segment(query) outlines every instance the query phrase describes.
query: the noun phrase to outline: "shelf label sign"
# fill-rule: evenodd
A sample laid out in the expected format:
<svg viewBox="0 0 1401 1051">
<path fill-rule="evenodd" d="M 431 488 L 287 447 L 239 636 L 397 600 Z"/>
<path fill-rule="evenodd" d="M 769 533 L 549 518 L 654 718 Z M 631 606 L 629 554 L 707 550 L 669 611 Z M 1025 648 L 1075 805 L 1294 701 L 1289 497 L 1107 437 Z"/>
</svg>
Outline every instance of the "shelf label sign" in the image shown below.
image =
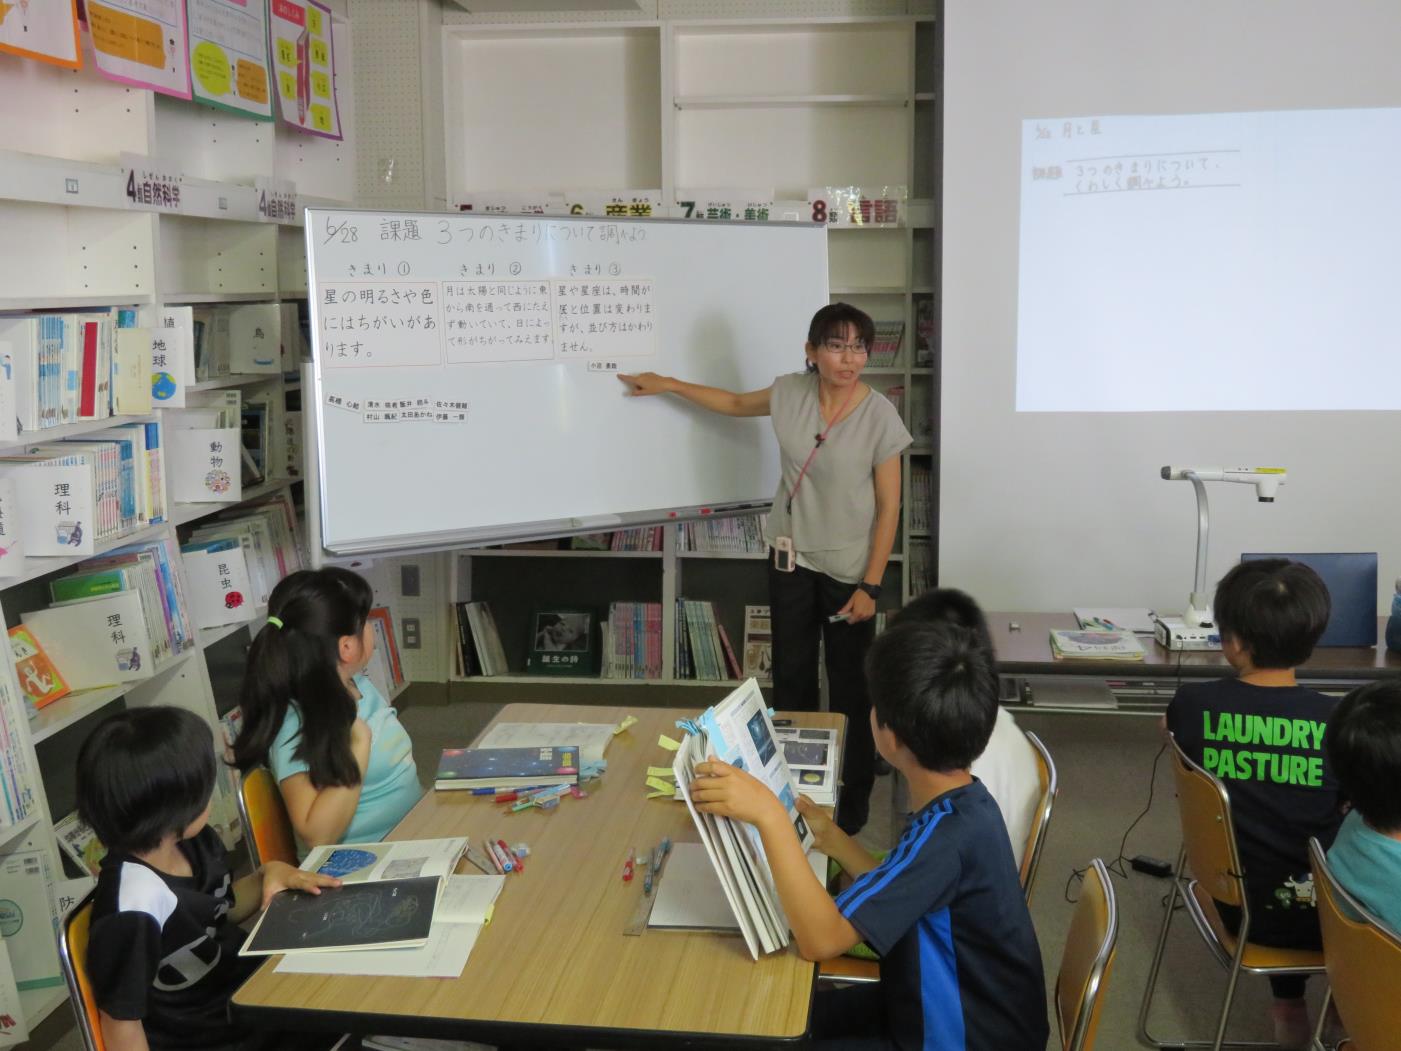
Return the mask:
<svg viewBox="0 0 1401 1051">
<path fill-rule="evenodd" d="M 265 222 L 290 223 L 295 220 L 297 212 L 295 183 L 290 180 L 278 179 L 259 176 L 254 179 L 257 196 L 257 208 L 259 220 Z"/>
<path fill-rule="evenodd" d="M 904 225 L 908 188 L 904 186 L 884 186 L 874 187 L 849 186 L 811 188 L 808 194 L 811 222 L 839 226 L 896 227 Z"/>
<path fill-rule="evenodd" d="M 183 175 L 175 166 L 137 154 L 122 152 L 121 159 L 125 195 L 129 209 L 177 213 L 183 211 L 182 188 Z"/>
</svg>

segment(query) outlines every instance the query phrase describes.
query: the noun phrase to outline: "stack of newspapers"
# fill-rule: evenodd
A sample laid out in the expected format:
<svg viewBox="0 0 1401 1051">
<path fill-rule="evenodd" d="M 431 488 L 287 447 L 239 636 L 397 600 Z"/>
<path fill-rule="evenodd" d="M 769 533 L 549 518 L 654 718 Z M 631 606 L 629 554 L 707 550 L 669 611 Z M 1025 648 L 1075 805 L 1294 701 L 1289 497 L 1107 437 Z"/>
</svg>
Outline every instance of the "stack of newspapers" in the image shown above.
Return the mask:
<svg viewBox="0 0 1401 1051">
<path fill-rule="evenodd" d="M 814 839 L 796 804 L 798 792 L 757 682 L 752 678 L 686 726 L 688 731 L 672 765 L 677 785 L 684 798 L 753 958 L 786 947 L 789 941 L 789 925 L 782 908 L 758 830 L 750 824 L 697 811 L 691 793 L 696 765 L 712 756 L 748 772 L 766 784 L 784 805 L 795 833 L 806 853 Z"/>
</svg>

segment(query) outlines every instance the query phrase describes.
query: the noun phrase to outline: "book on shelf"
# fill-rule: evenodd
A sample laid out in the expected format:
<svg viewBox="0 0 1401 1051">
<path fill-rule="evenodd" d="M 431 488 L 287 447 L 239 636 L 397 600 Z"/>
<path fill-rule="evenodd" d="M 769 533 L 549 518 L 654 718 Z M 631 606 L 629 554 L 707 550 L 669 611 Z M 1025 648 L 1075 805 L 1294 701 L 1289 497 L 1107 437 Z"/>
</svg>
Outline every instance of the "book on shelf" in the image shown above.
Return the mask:
<svg viewBox="0 0 1401 1051">
<path fill-rule="evenodd" d="M 463 677 L 506 675 L 509 670 L 493 615 L 486 601 L 458 602 L 453 609 L 458 636 L 457 667 Z"/>
<path fill-rule="evenodd" d="M 20 527 L 21 513 L 18 497 L 18 490 L 15 480 L 4 473 L 4 468 L 0 465 L 0 579 L 20 577 L 26 573 L 26 548 Z"/>
<path fill-rule="evenodd" d="M 303 468 L 304 454 L 303 450 L 304 430 L 302 411 L 289 409 L 283 415 L 286 456 L 285 473 L 288 478 L 303 478 Z"/>
<path fill-rule="evenodd" d="M 344 884 L 338 888 L 322 888 L 319 895 L 286 890 L 276 895 L 240 950 L 240 956 L 417 947 L 426 943 L 445 878 L 450 875 L 468 845 L 465 837 L 431 840 L 334 844 L 313 848 L 300 865 L 303 870 L 336 877 Z"/>
<path fill-rule="evenodd" d="M 140 594 L 135 591 L 123 591 L 22 614 L 22 622 L 40 642 L 73 690 L 85 690 L 148 678 L 156 672 Z"/>
<path fill-rule="evenodd" d="M 928 382 L 914 382 L 909 395 L 910 412 L 909 429 L 915 445 L 926 446 L 933 442 L 933 415 L 932 388 Z"/>
<path fill-rule="evenodd" d="M 712 602 L 677 599 L 677 637 L 680 648 L 677 663 L 679 677 L 711 681 L 722 681 L 732 678 L 725 657 L 725 645 Z"/>
<path fill-rule="evenodd" d="M 822 806 L 835 806 L 840 766 L 840 746 L 836 729 L 788 727 L 775 727 L 774 734 L 792 773 L 798 791 Z"/>
<path fill-rule="evenodd" d="M 537 609 L 530 620 L 530 635 L 526 661 L 526 672 L 533 674 L 556 675 L 592 675 L 597 673 L 598 653 L 593 611 L 579 608 Z"/>
<path fill-rule="evenodd" d="M 4 938 L 19 991 L 61 986 L 63 982 L 57 951 L 57 918 L 53 910 L 51 893 L 55 878 L 47 854 L 38 850 L 17 850 L 0 856 L 0 886 L 5 887 L 0 899 L 0 937 Z"/>
<path fill-rule="evenodd" d="M 905 324 L 903 320 L 876 322 L 874 337 L 868 356 L 868 365 L 875 367 L 891 367 L 897 364 L 904 334 Z"/>
<path fill-rule="evenodd" d="M 936 334 L 935 304 L 932 297 L 928 296 L 916 297 L 915 308 L 915 367 L 932 367 Z"/>
<path fill-rule="evenodd" d="M 728 554 L 763 554 L 767 548 L 765 537 L 767 514 L 711 518 L 685 522 L 677 524 L 678 549 L 682 551 Z"/>
<path fill-rule="evenodd" d="M 394 638 L 392 617 L 387 607 L 377 607 L 370 611 L 368 623 L 375 636 L 375 646 L 365 671 L 386 701 L 393 696 L 394 692 L 404 681 L 397 646 Z"/>
<path fill-rule="evenodd" d="M 758 830 L 752 825 L 696 810 L 690 794 L 696 765 L 711 756 L 740 767 L 763 782 L 784 805 L 795 835 L 805 853 L 812 846 L 813 836 L 797 806 L 797 789 L 756 680 L 749 679 L 720 702 L 693 720 L 673 763 L 673 772 L 678 786 L 753 958 L 781 949 L 789 943 L 789 929 Z"/>
<path fill-rule="evenodd" d="M 269 474 L 271 437 L 270 430 L 271 411 L 269 394 L 263 393 L 248 397 L 241 406 L 240 425 L 241 454 L 244 467 L 243 486 L 250 486 L 262 483 Z"/>
<path fill-rule="evenodd" d="M 167 466 L 171 497 L 176 503 L 215 502 L 238 502 L 242 500 L 243 466 L 241 449 L 242 401 L 240 390 L 234 389 L 187 392 L 185 409 L 166 411 L 164 418 L 168 435 Z"/>
<path fill-rule="evenodd" d="M 888 400 L 903 419 L 905 402 L 905 387 L 901 384 L 886 386 L 880 393 Z"/>
<path fill-rule="evenodd" d="M 910 465 L 909 526 L 912 532 L 929 533 L 932 529 L 932 467 L 926 462 L 915 460 Z"/>
<path fill-rule="evenodd" d="M 37 716 L 37 710 L 30 703 L 8 675 L 0 675 L 0 829 L 11 827 L 25 820 L 37 805 L 35 787 L 38 782 L 37 771 L 31 770 L 31 751 L 21 744 L 22 726 Z M 0 625 L 5 622 L 0 615 Z"/>
<path fill-rule="evenodd" d="M 150 372 L 151 398 L 157 408 L 184 408 L 186 388 L 195 381 L 193 308 L 188 306 L 168 306 L 163 308 L 143 307 L 138 309 L 136 322 L 139 328 L 150 333 Z"/>
<path fill-rule="evenodd" d="M 0 456 L 0 476 L 13 482 L 18 532 L 26 554 L 38 556 L 93 555 L 99 534 L 99 500 L 103 506 L 103 516 L 109 511 L 105 489 L 100 490 L 95 467 L 87 456 L 71 457 L 65 449 L 60 456 L 34 452 Z"/>
<path fill-rule="evenodd" d="M 133 591 L 139 594 L 153 649 L 152 655 L 157 664 L 192 645 L 194 629 L 189 618 L 189 606 L 182 582 L 174 567 L 174 550 L 168 538 L 161 538 L 111 550 L 101 557 L 86 561 L 73 573 L 50 581 L 50 593 L 54 606 L 123 591 Z"/>
<path fill-rule="evenodd" d="M 772 636 L 769 606 L 745 606 L 744 648 L 742 673 L 745 678 L 768 680 L 772 674 Z"/>
<path fill-rule="evenodd" d="M 42 314 L 0 319 L 0 345 L 8 345 L 12 377 L 9 387 L 14 410 L 0 428 L 0 437 L 12 441 L 24 434 L 89 419 L 98 419 L 111 415 L 112 322 L 108 314 Z"/>
<path fill-rule="evenodd" d="M 1050 630 L 1051 655 L 1056 659 L 1075 659 L 1133 661 L 1143 661 L 1146 655 L 1141 644 L 1132 631 Z"/>
<path fill-rule="evenodd" d="M 18 988 L 16 982 L 7 944 L 4 938 L 0 936 L 0 1047 L 23 1045 L 29 1038 L 30 1034 Z"/>
<path fill-rule="evenodd" d="M 217 514 L 201 522 L 191 533 L 189 542 L 200 543 L 224 539 L 235 539 L 244 549 L 255 606 L 266 606 L 271 590 L 285 576 L 303 567 L 303 561 L 295 513 L 288 495 L 283 491 Z"/>
<path fill-rule="evenodd" d="M 152 365 L 152 330 L 132 327 L 117 327 L 113 347 L 112 400 L 113 413 L 120 415 L 147 415 L 153 410 L 151 377 Z"/>
<path fill-rule="evenodd" d="M 54 824 L 54 833 L 61 849 L 81 873 L 95 877 L 99 874 L 101 863 L 108 850 L 101 842 L 92 828 L 74 811 Z"/>
<path fill-rule="evenodd" d="M 20 690 L 36 710 L 41 708 L 69 694 L 71 689 L 57 668 L 29 629 L 22 624 L 8 630 Z"/>
<path fill-rule="evenodd" d="M 581 761 L 579 745 L 573 744 L 553 746 L 486 748 L 446 748 L 441 754 L 436 773 L 435 788 L 441 790 L 465 790 L 483 788 L 505 789 L 515 787 L 563 785 L 578 784 Z"/>
<path fill-rule="evenodd" d="M 282 327 L 283 304 L 266 302 L 230 305 L 226 308 L 229 314 L 228 337 L 228 367 L 231 374 L 257 374 L 280 375 L 282 371 Z"/>
<path fill-rule="evenodd" d="M 602 677 L 616 679 L 653 679 L 661 677 L 661 603 L 623 601 L 610 603 L 607 620 L 600 625 L 604 633 L 602 649 L 604 662 Z"/>
</svg>

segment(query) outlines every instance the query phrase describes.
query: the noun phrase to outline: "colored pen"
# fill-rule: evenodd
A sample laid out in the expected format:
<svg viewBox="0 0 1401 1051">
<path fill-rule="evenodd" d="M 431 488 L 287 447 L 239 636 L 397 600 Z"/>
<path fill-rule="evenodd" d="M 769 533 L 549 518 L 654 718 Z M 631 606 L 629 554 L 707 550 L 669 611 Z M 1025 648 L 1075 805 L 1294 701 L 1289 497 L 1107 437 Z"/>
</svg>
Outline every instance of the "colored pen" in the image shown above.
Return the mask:
<svg viewBox="0 0 1401 1051">
<path fill-rule="evenodd" d="M 498 874 L 504 875 L 505 871 L 495 849 L 489 840 L 485 840 L 483 845 L 487 857 Z"/>
<path fill-rule="evenodd" d="M 487 840 L 485 844 L 501 868 L 503 874 L 510 873 L 513 869 L 513 865 L 508 857 L 504 855 L 494 842 Z"/>
<path fill-rule="evenodd" d="M 470 790 L 472 795 L 477 796 L 491 795 L 495 793 L 496 789 L 492 788 L 475 788 Z"/>
<path fill-rule="evenodd" d="M 622 879 L 625 882 L 629 882 L 633 879 L 635 862 L 635 851 L 630 849 L 623 868 Z"/>
<path fill-rule="evenodd" d="M 521 794 L 516 791 L 508 791 L 508 792 L 497 794 L 494 799 L 495 803 L 514 802 L 519 798 Z"/>
<path fill-rule="evenodd" d="M 502 838 L 495 841 L 505 857 L 510 860 L 517 871 L 523 871 L 523 866 L 520 860 Z"/>
</svg>

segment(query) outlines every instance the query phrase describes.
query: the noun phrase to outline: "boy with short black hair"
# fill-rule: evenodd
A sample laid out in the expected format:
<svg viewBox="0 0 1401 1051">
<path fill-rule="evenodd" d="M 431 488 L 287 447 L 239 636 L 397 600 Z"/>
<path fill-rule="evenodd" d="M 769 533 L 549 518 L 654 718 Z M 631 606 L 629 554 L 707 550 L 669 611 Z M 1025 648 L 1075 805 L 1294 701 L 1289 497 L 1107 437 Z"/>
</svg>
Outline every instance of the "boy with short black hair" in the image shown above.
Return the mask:
<svg viewBox="0 0 1401 1051">
<path fill-rule="evenodd" d="M 998 805 L 1008 832 L 1017 866 L 1021 869 L 1035 815 L 1042 796 L 1039 761 L 1035 750 L 1006 707 L 998 704 L 994 726 L 986 748 L 973 762 L 970 772 L 984 784 Z M 971 630 L 995 664 L 995 650 L 986 619 L 976 600 L 962 590 L 951 588 L 934 588 L 913 599 L 891 617 L 890 626 L 913 621 L 948 623 Z"/>
<path fill-rule="evenodd" d="M 84 741 L 77 760 L 76 781 L 79 814 L 107 847 L 95 893 L 86 963 L 108 1051 L 169 1048 L 242 1050 L 264 1046 L 259 1038 L 230 1024 L 227 1017 L 228 999 L 261 961 L 237 956 L 245 934 L 235 926 L 286 887 L 318 892 L 341 881 L 273 861 L 233 884 L 221 841 L 207 823 L 217 770 L 211 728 L 194 713 L 171 707 L 153 706 L 126 710 L 103 721 Z"/>
<path fill-rule="evenodd" d="M 1327 752 L 1346 799 L 1352 804 L 1328 853 L 1328 861 L 1339 882 L 1394 931 L 1401 932 L 1401 682 L 1387 680 L 1370 683 L 1347 694 L 1331 719 L 1326 740 Z"/>
<path fill-rule="evenodd" d="M 1278 948 L 1321 949 L 1307 848 L 1308 838 L 1315 836 L 1326 846 L 1332 842 L 1340 820 L 1338 785 L 1322 743 L 1337 700 L 1298 685 L 1294 670 L 1308 658 L 1327 625 L 1331 604 L 1326 585 L 1310 567 L 1284 559 L 1246 561 L 1232 568 L 1218 584 L 1214 607 L 1224 655 L 1237 674 L 1234 678 L 1183 684 L 1167 707 L 1166 724 L 1185 754 L 1224 782 L 1229 792 L 1250 915 L 1249 942 Z M 1308 1047 L 1311 1039 L 1304 994 L 1305 976 L 1271 976 L 1275 1039 L 1284 1047 Z M 1217 903 L 1223 920 L 1231 930 L 1239 929 L 1241 910 Z"/>
<path fill-rule="evenodd" d="M 915 621 L 892 627 L 873 642 L 866 668 L 873 704 L 871 723 L 878 752 L 908 779 L 915 815 L 896 847 L 880 863 L 804 796 L 799 803 L 820 848 L 855 879 L 834 901 L 812 873 L 783 808 L 767 787 L 746 773 L 713 759 L 698 765 L 691 792 L 700 810 L 751 822 L 759 829 L 778 892 L 801 954 L 812 961 L 834 958 L 863 940 L 881 954 L 881 983 L 821 992 L 814 1006 L 813 1036 L 818 1047 L 914 1049 L 946 1044 L 971 1051 L 1044 1051 L 1049 1031 L 1040 954 L 997 803 L 967 769 L 986 746 L 997 712 L 997 679 L 989 652 L 972 631 L 947 624 Z"/>
</svg>

